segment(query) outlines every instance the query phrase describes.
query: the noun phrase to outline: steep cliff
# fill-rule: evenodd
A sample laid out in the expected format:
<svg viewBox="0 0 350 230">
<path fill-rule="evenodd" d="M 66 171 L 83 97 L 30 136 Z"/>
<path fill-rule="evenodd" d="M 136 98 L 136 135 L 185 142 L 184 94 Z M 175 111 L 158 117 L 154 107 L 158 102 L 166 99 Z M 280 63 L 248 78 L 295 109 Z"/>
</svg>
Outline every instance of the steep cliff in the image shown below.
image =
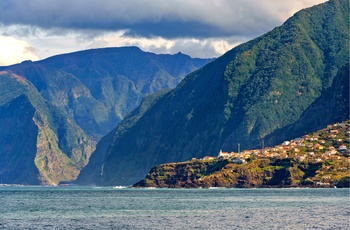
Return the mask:
<svg viewBox="0 0 350 230">
<path fill-rule="evenodd" d="M 43 184 L 56 185 L 63 181 L 71 181 L 76 179 L 81 169 L 86 165 L 91 154 L 94 151 L 96 143 L 87 136 L 74 122 L 69 120 L 65 115 L 56 108 L 45 101 L 36 90 L 34 86 L 26 79 L 11 72 L 3 71 L 0 74 L 0 88 L 2 89 L 0 95 L 0 125 L 1 129 L 0 136 L 0 176 L 2 183 L 33 184 Z"/>
<path fill-rule="evenodd" d="M 222 160 L 207 162 L 197 162 L 177 164 L 166 164 L 153 167 L 147 175 L 145 179 L 135 184 L 134 187 L 148 187 L 171 188 L 206 188 L 215 187 L 238 188 L 278 187 L 303 186 L 299 183 L 305 172 L 299 169 L 297 164 L 289 159 L 272 162 L 269 160 L 257 159 L 259 160 L 253 160 L 248 163 L 243 165 L 231 163 L 227 160 Z M 315 170 L 322 168 L 322 164 L 308 164 L 309 170 Z"/>
</svg>

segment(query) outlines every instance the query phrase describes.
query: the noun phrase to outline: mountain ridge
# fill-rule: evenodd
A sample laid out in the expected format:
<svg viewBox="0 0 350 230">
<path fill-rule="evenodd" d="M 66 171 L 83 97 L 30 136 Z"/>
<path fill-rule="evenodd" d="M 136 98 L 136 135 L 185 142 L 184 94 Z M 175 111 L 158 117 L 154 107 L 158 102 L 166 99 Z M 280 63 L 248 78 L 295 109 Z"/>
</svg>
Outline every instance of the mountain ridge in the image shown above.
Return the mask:
<svg viewBox="0 0 350 230">
<path fill-rule="evenodd" d="M 173 88 L 180 82 L 185 75 L 212 60 L 208 59 L 191 58 L 187 55 L 181 54 L 171 55 L 146 52 L 137 47 L 118 47 L 116 48 L 107 48 L 93 49 L 58 55 L 34 62 L 28 61 L 9 66 L 0 67 L 0 70 L 9 70 L 31 81 L 43 97 L 58 107 L 80 126 L 88 135 L 97 140 L 107 133 L 114 127 L 133 109 L 138 106 L 144 96 L 162 89 Z"/>
</svg>

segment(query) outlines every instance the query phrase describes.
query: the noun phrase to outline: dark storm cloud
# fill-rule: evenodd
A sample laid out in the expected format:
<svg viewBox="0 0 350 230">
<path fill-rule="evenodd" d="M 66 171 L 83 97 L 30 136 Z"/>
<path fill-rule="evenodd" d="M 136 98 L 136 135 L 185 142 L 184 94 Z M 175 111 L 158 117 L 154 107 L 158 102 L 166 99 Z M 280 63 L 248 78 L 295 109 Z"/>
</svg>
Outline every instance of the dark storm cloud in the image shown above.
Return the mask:
<svg viewBox="0 0 350 230">
<path fill-rule="evenodd" d="M 126 30 L 128 35 L 144 37 L 159 36 L 166 38 L 192 37 L 196 38 L 215 37 L 224 37 L 238 35 L 254 36 L 272 28 L 277 24 L 279 19 L 266 11 L 261 1 L 247 0 L 192 0 L 190 1 L 172 0 L 70 0 L 2 0 L 0 3 L 0 23 L 7 25 L 24 25 L 35 26 L 47 29 L 70 29 L 93 30 L 109 31 Z"/>
<path fill-rule="evenodd" d="M 125 34 L 127 36 L 137 37 L 138 36 L 146 37 L 159 36 L 166 38 L 192 37 L 198 38 L 213 37 L 218 37 L 229 36 L 231 35 L 230 31 L 227 31 L 212 25 L 206 25 L 200 22 L 193 21 L 189 22 L 173 21 L 164 21 L 157 23 L 142 23 L 130 26 Z"/>
</svg>

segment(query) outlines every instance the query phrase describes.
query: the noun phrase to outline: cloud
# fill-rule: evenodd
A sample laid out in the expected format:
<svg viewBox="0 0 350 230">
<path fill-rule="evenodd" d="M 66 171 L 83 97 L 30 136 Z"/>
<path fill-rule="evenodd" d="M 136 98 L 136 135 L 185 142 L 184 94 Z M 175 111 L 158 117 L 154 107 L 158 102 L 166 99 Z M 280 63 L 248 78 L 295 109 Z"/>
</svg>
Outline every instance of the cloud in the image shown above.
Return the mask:
<svg viewBox="0 0 350 230">
<path fill-rule="evenodd" d="M 86 40 L 88 44 L 87 48 L 111 47 L 128 46 L 136 46 L 142 49 L 142 50 L 157 53 L 168 53 L 172 54 L 180 52 L 187 54 L 193 57 L 198 57 L 202 58 L 215 57 L 219 56 L 235 46 L 247 40 L 247 37 L 232 37 L 224 39 L 225 38 L 205 38 L 201 39 L 187 38 L 183 38 L 167 39 L 160 37 L 145 38 L 139 37 L 131 37 L 125 36 L 124 31 L 121 31 L 117 33 L 107 33 L 98 37 L 96 37 L 90 40 Z"/>
<path fill-rule="evenodd" d="M 103 1 L 97 0 L 55 0 L 50 1 L 42 0 L 2 0 L 0 4 L 2 11 L 0 15 L 0 21 L 6 25 L 17 24 L 35 26 L 47 29 L 57 28 L 72 29 L 83 29 L 109 31 L 127 30 L 127 36 L 146 37 L 159 36 L 165 38 L 197 38 L 222 37 L 242 35 L 249 36 L 256 36 L 278 25 L 298 10 L 326 0 L 301 0 L 291 1 L 269 0 L 193 0 L 189 1 L 177 0 L 127 0 L 107 0 Z"/>
<path fill-rule="evenodd" d="M 179 0 L 88 0 L 49 0 L 1 0 L 0 5 L 2 11 L 0 15 L 0 46 L 1 50 L 0 65 L 17 63 L 27 59 L 37 60 L 58 54 L 93 48 L 128 46 L 137 46 L 146 51 L 158 53 L 172 53 L 182 52 L 194 57 L 218 57 L 235 46 L 258 36 L 278 26 L 300 9 L 324 2 L 326 0 L 295 0 L 291 1 L 271 0 L 193 0 L 189 1 Z"/>
<path fill-rule="evenodd" d="M 26 42 L 25 41 L 17 40 L 17 39 L 5 36 L 0 36 L 0 66 L 3 66 L 11 64 L 20 62 L 24 60 L 38 60 L 39 58 L 36 54 L 34 48 Z"/>
</svg>

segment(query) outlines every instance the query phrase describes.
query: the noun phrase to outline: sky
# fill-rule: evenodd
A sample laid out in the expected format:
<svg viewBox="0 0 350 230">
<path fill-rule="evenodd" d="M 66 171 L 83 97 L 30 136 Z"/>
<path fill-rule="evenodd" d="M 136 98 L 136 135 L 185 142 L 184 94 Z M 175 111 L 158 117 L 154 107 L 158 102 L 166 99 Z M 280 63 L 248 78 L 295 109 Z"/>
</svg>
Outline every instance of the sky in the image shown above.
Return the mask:
<svg viewBox="0 0 350 230">
<path fill-rule="evenodd" d="M 35 61 L 59 54 L 94 48 L 130 46 L 137 46 L 145 51 L 157 53 L 168 53 L 172 54 L 180 52 L 199 58 L 217 57 L 236 46 L 261 35 L 280 25 L 295 13 L 301 9 L 325 2 L 325 0 L 170 0 L 0 0 L 0 66 L 13 64 L 28 60 Z"/>
</svg>

